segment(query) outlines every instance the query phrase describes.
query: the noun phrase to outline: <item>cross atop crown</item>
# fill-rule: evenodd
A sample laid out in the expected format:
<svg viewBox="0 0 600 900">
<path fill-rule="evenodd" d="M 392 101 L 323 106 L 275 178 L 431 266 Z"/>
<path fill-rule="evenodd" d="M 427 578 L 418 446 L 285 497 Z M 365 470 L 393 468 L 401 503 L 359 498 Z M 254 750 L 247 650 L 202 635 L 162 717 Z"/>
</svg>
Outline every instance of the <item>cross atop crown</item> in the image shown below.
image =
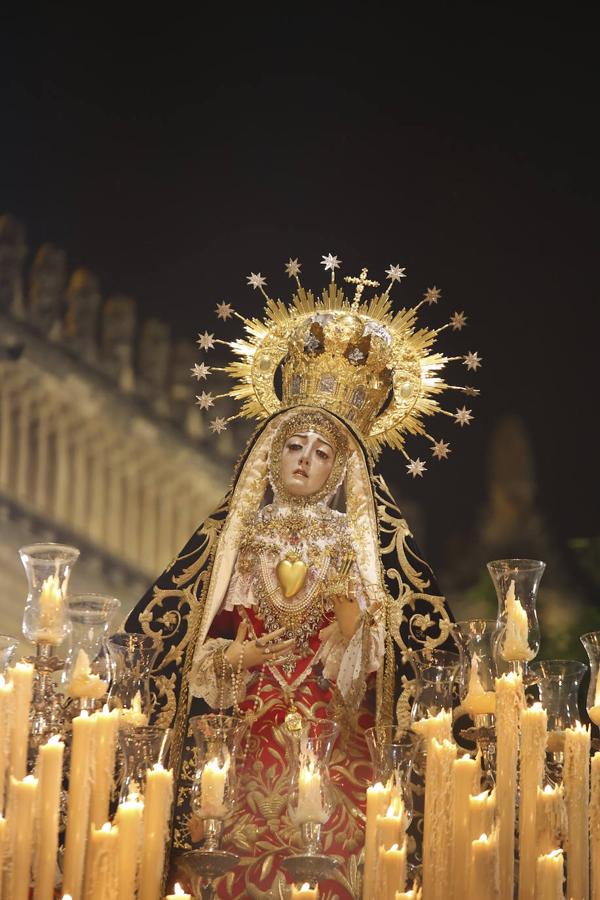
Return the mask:
<svg viewBox="0 0 600 900">
<path fill-rule="evenodd" d="M 373 287 L 377 287 L 381 284 L 378 281 L 367 279 L 368 269 L 363 267 L 360 276 L 345 276 L 344 280 L 348 283 L 357 285 L 352 303 L 352 308 L 357 309 L 360 303 L 362 294 L 366 286 Z"/>
</svg>

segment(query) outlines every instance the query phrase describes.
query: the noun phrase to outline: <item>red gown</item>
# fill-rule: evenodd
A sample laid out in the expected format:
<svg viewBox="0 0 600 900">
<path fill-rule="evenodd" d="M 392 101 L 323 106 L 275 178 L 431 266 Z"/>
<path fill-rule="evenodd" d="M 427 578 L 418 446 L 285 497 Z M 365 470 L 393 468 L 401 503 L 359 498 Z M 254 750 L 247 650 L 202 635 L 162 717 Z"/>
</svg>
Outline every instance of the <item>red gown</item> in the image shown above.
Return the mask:
<svg viewBox="0 0 600 900">
<path fill-rule="evenodd" d="M 241 856 L 239 866 L 218 884 L 218 897 L 233 900 L 286 897 L 285 884 L 291 880 L 281 865 L 282 857 L 301 852 L 299 828 L 291 822 L 287 809 L 289 786 L 288 746 L 283 735 L 283 723 L 289 708 L 280 684 L 266 667 L 263 678 L 257 672 L 250 683 L 240 709 L 250 714 L 250 725 L 244 741 L 242 759 L 238 762 L 239 807 L 227 825 L 223 847 Z M 330 768 L 334 797 L 334 811 L 323 828 L 322 852 L 335 858 L 340 864 L 336 878 L 319 884 L 321 900 L 350 900 L 358 895 L 358 863 L 363 844 L 365 792 L 373 771 L 364 736 L 365 729 L 374 724 L 374 715 L 367 702 L 375 700 L 371 689 L 360 707 L 354 729 L 341 728 L 332 753 Z M 333 690 L 331 683 L 322 678 L 316 666 L 294 692 L 294 705 L 304 717 L 316 719 L 332 719 Z M 210 637 L 234 637 L 240 619 L 239 607 L 230 612 L 221 613 L 212 624 Z M 279 666 L 278 672 L 288 685 L 298 680 L 311 661 L 311 656 L 298 660 L 293 673 L 286 675 Z M 243 611 L 252 622 L 257 638 L 265 632 L 253 609 Z M 318 630 L 309 641 L 314 655 L 320 644 Z M 321 628 L 331 621 L 324 618 Z"/>
</svg>

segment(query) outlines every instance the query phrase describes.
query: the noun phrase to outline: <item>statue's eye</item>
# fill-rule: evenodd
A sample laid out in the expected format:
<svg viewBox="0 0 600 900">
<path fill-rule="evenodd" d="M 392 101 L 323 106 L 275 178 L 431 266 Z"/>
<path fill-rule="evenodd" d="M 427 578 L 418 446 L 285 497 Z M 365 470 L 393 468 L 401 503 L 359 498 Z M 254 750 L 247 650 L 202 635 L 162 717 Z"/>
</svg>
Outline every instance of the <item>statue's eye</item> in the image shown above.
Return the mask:
<svg viewBox="0 0 600 900">
<path fill-rule="evenodd" d="M 295 451 L 300 450 L 302 449 L 302 445 L 299 443 L 295 442 L 287 445 L 287 449 Z"/>
<path fill-rule="evenodd" d="M 318 451 L 317 449 L 317 453 L 323 460 L 327 460 L 329 459 L 329 455 L 326 451 L 319 449 Z"/>
</svg>

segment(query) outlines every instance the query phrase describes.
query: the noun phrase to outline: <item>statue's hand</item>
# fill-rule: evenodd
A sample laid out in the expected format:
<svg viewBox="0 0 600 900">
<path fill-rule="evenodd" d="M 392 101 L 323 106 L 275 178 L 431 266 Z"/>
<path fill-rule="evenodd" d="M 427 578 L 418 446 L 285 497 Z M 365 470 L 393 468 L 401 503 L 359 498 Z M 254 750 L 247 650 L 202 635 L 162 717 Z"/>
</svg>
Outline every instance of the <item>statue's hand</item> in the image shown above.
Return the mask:
<svg viewBox="0 0 600 900">
<path fill-rule="evenodd" d="M 234 670 L 241 664 L 243 670 L 261 666 L 268 662 L 275 662 L 286 656 L 293 650 L 295 643 L 293 639 L 282 641 L 277 640 L 285 633 L 285 627 L 266 634 L 255 640 L 247 640 L 248 630 L 247 624 L 242 622 L 239 627 L 235 639 L 224 654 L 225 658 Z"/>
</svg>

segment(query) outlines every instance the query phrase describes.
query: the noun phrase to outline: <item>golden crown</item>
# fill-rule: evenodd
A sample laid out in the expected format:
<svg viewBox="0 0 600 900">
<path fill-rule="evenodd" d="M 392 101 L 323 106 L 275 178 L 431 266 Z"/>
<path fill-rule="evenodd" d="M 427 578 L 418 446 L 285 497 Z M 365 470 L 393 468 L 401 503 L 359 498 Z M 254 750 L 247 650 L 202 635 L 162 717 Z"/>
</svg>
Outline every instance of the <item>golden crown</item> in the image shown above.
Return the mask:
<svg viewBox="0 0 600 900">
<path fill-rule="evenodd" d="M 411 460 L 405 449 L 406 435 L 424 435 L 432 444 L 434 457 L 441 460 L 449 455 L 449 444 L 428 434 L 423 419 L 437 413 L 451 416 L 459 426 L 468 425 L 474 416 L 465 406 L 454 413 L 442 408 L 436 397 L 450 388 L 474 397 L 480 392 L 473 387 L 448 385 L 438 374 L 448 362 L 459 359 L 473 372 L 481 366 L 481 358 L 474 352 L 451 358 L 432 350 L 438 335 L 447 326 L 460 331 L 467 321 L 463 312 L 456 312 L 442 328 L 417 327 L 417 312 L 423 304 L 436 304 L 442 295 L 436 286 L 427 290 L 422 300 L 413 307 L 394 311 L 390 293 L 392 286 L 406 276 L 404 268 L 392 266 L 385 272 L 390 285 L 363 302 L 365 288 L 379 288 L 379 282 L 369 279 L 367 268 L 358 276 L 347 276 L 344 280 L 355 287 L 352 299 L 348 299 L 334 278 L 341 261 L 330 254 L 321 260 L 326 270 L 331 270 L 331 279 L 318 298 L 300 284 L 300 262 L 290 259 L 285 268 L 298 286 L 289 305 L 270 298 L 265 289 L 267 281 L 260 273 L 248 276 L 248 284 L 262 292 L 267 303 L 263 320 L 239 316 L 228 303 L 218 303 L 216 313 L 223 321 L 235 315 L 244 322 L 246 337 L 235 341 L 219 341 L 206 331 L 197 338 L 202 350 L 211 350 L 216 342 L 228 345 L 238 358 L 223 369 L 236 383 L 225 395 L 243 402 L 240 411 L 234 416 L 213 419 L 210 430 L 219 434 L 231 420 L 240 417 L 263 420 L 277 411 L 299 405 L 320 407 L 335 413 L 354 427 L 374 455 L 386 444 L 401 451 L 408 461 L 408 473 L 421 476 L 427 467 L 421 459 Z M 217 398 L 205 391 L 196 399 L 201 408 L 209 409 Z M 206 378 L 211 369 L 202 362 L 191 370 L 198 380 Z M 276 392 L 277 373 L 282 372 L 282 396 Z"/>
</svg>

